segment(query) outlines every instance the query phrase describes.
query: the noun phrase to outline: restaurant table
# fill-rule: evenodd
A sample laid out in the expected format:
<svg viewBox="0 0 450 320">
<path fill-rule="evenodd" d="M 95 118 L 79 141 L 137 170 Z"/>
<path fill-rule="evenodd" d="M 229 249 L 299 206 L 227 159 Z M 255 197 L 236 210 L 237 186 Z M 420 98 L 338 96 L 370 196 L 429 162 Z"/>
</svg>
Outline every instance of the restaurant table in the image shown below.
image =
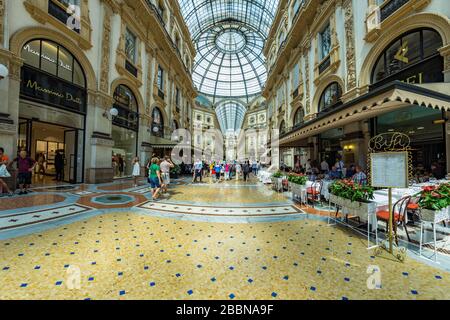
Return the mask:
<svg viewBox="0 0 450 320">
<path fill-rule="evenodd" d="M 334 182 L 331 180 L 322 180 L 323 186 L 322 184 L 321 195 L 328 201 L 330 196 L 329 191 L 329 186 Z M 310 181 L 307 181 L 305 186 L 306 188 L 310 188 L 313 186 L 314 182 Z"/>
<path fill-rule="evenodd" d="M 272 178 L 272 173 L 267 171 L 261 170 L 258 173 L 258 177 L 259 181 L 265 184 L 267 184 L 272 183 L 271 176 Z"/>
</svg>

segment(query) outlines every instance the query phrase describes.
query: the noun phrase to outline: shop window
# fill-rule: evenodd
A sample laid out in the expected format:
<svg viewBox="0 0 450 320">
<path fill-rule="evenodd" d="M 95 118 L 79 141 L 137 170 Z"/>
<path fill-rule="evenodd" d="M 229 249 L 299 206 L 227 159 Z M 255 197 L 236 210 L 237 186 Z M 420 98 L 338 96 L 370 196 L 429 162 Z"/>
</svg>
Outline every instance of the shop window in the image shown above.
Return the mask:
<svg viewBox="0 0 450 320">
<path fill-rule="evenodd" d="M 322 112 L 334 107 L 335 106 L 339 105 L 341 102 L 340 97 L 341 99 L 342 91 L 340 86 L 337 82 L 333 82 L 324 90 L 320 98 L 319 103 L 319 112 Z"/>
<path fill-rule="evenodd" d="M 412 77 L 418 78 L 416 82 L 440 82 L 439 75 L 442 71 L 439 61 L 440 59 L 438 49 L 442 47 L 442 40 L 440 36 L 436 31 L 429 29 L 422 29 L 420 30 L 415 30 L 403 35 L 391 43 L 380 56 L 374 67 L 372 74 L 372 83 L 376 83 L 391 77 L 396 78 L 394 80 L 406 80 Z M 426 61 L 429 63 L 426 67 L 424 65 L 416 70 L 412 69 L 417 68 L 418 64 Z M 436 58 L 436 64 L 429 60 Z"/>
<path fill-rule="evenodd" d="M 85 88 L 86 86 L 86 80 L 84 72 L 80 64 L 70 52 L 63 47 L 49 40 L 44 40 L 39 39 L 35 40 L 32 40 L 25 44 L 22 49 L 21 56 L 24 61 L 24 65 L 39 69 L 51 75 L 72 83 L 80 87 Z"/>
<path fill-rule="evenodd" d="M 152 132 L 154 136 L 159 137 L 164 137 L 164 121 L 162 115 L 162 114 L 159 108 L 155 107 L 153 110 L 152 115 Z"/>
<path fill-rule="evenodd" d="M 127 86 L 123 85 L 119 85 L 116 89 L 114 93 L 114 106 L 118 111 L 118 116 L 113 118 L 113 124 L 119 126 L 120 126 L 136 131 L 138 130 L 138 105 L 135 96 L 131 90 Z"/>
<path fill-rule="evenodd" d="M 59 52 L 58 56 L 59 60 L 58 76 L 66 80 L 67 81 L 72 81 L 73 70 L 73 66 L 74 60 L 72 56 L 68 51 L 63 48 L 59 48 Z"/>
</svg>

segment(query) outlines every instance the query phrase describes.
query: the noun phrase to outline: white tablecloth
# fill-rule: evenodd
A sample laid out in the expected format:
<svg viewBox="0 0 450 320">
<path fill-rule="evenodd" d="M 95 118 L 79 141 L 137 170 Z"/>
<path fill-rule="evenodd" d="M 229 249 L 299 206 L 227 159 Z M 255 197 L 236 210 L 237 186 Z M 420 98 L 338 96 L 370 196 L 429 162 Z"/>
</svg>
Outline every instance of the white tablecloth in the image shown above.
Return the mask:
<svg viewBox="0 0 450 320">
<path fill-rule="evenodd" d="M 330 197 L 329 191 L 329 187 L 333 181 L 329 180 L 322 180 L 323 184 L 321 192 L 321 195 L 327 200 L 329 200 L 329 195 Z M 309 181 L 307 181 L 306 184 L 306 188 L 311 188 L 314 183 L 315 182 Z"/>
<path fill-rule="evenodd" d="M 265 184 L 271 183 L 272 181 L 271 182 L 272 173 L 268 172 L 269 171 L 260 170 L 258 173 L 258 177 L 259 181 Z"/>
</svg>

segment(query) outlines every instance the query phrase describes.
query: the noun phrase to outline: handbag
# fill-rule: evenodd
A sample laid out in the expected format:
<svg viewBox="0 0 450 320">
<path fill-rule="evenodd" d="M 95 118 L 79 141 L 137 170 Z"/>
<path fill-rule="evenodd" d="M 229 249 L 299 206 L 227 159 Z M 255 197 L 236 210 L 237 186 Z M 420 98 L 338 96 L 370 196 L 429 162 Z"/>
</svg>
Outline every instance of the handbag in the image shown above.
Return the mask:
<svg viewBox="0 0 450 320">
<path fill-rule="evenodd" d="M 8 178 L 11 177 L 10 173 L 9 173 L 5 164 L 4 164 L 0 166 L 0 177 Z"/>
</svg>

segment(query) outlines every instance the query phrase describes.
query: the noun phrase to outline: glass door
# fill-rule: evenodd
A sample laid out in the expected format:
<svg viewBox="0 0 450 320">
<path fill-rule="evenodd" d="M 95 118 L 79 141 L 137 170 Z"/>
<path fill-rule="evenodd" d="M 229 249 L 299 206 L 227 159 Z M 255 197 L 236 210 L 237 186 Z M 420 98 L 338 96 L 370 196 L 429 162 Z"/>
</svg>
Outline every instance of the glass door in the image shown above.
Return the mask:
<svg viewBox="0 0 450 320">
<path fill-rule="evenodd" d="M 74 130 L 65 130 L 64 135 L 65 146 L 64 155 L 65 160 L 64 163 L 64 181 L 74 184 L 83 183 L 83 177 L 84 145 L 84 131 L 82 130 L 72 129 Z"/>
</svg>

